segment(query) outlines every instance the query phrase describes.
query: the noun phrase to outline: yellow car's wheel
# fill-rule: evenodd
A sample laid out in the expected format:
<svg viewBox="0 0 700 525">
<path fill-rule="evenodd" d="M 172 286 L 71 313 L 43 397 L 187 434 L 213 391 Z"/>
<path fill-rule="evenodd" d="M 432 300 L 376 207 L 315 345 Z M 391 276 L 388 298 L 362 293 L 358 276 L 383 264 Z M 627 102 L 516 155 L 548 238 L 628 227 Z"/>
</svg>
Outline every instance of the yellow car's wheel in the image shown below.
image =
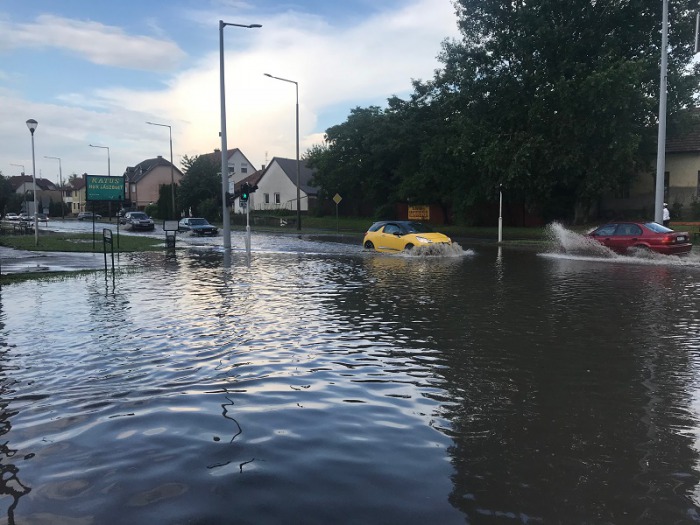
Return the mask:
<svg viewBox="0 0 700 525">
<path fill-rule="evenodd" d="M 374 246 L 372 242 L 370 241 L 366 241 L 364 245 L 364 248 L 367 249 L 374 249 Z"/>
<path fill-rule="evenodd" d="M 414 246 L 413 244 L 409 243 L 407 243 L 404 248 L 404 250 L 411 250 Z"/>
</svg>

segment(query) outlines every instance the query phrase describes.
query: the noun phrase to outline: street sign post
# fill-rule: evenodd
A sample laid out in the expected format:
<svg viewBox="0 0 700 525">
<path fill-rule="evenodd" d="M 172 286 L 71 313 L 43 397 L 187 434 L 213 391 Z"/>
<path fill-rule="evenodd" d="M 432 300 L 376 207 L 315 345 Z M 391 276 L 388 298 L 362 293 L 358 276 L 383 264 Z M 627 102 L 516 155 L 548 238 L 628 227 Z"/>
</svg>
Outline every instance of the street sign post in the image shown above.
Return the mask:
<svg viewBox="0 0 700 525">
<path fill-rule="evenodd" d="M 333 198 L 334 203 L 335 201 L 336 207 L 336 216 L 337 232 L 339 232 L 339 215 L 338 206 L 341 201 L 342 201 L 342 197 L 337 193 L 336 193 Z"/>
</svg>

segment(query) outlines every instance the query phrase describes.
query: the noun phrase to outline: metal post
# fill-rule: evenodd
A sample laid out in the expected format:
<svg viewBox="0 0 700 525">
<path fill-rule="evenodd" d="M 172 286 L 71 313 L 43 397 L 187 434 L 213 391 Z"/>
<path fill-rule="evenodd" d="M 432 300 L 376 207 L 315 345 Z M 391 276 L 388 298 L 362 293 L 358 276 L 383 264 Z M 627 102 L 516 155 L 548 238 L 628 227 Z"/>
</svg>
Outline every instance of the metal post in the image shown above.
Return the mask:
<svg viewBox="0 0 700 525">
<path fill-rule="evenodd" d="M 251 241 L 250 216 L 250 203 L 246 203 L 246 248 L 247 252 L 250 252 L 251 248 Z"/>
<path fill-rule="evenodd" d="M 246 28 L 258 28 L 263 27 L 259 24 L 253 24 L 245 25 L 230 23 L 219 20 L 219 40 L 220 62 L 220 95 L 221 117 L 221 170 L 223 223 L 223 234 L 224 250 L 231 250 L 231 239 L 230 212 L 226 200 L 226 194 L 228 191 L 228 170 L 227 147 L 226 124 L 225 91 L 224 56 L 224 44 L 223 31 L 225 26 L 232 26 Z"/>
<path fill-rule="evenodd" d="M 44 156 L 44 158 L 58 160 L 59 164 L 59 183 L 61 198 L 61 205 L 62 219 L 65 219 L 64 206 L 64 196 L 62 180 L 62 171 L 61 158 L 53 156 Z"/>
<path fill-rule="evenodd" d="M 297 230 L 300 231 L 301 229 L 300 190 L 300 170 L 299 147 L 299 104 L 298 83 L 295 81 L 296 93 L 296 181 L 297 203 Z"/>
<path fill-rule="evenodd" d="M 299 89 L 298 82 L 296 81 L 280 77 L 274 76 L 268 73 L 264 73 L 265 76 L 285 82 L 294 84 L 296 89 L 296 197 L 297 219 L 297 230 L 301 230 L 300 189 L 300 171 L 299 148 L 300 144 L 299 131 Z"/>
<path fill-rule="evenodd" d="M 32 175 L 33 179 L 33 187 L 34 209 L 34 225 L 35 241 L 35 245 L 38 246 L 38 213 L 37 204 L 36 185 L 36 181 L 35 172 L 36 174 L 35 159 L 34 132 L 38 125 L 37 121 L 33 119 L 26 120 L 26 122 L 31 134 L 32 156 L 32 163 L 33 171 Z"/>
<path fill-rule="evenodd" d="M 502 241 L 502 202 L 503 198 L 502 193 L 502 185 L 499 185 L 499 207 L 498 230 L 498 242 L 501 243 Z"/>
<path fill-rule="evenodd" d="M 654 220 L 659 224 L 663 224 L 663 213 L 665 170 L 666 115 L 667 85 L 668 18 L 668 0 L 663 0 L 662 40 L 661 49 L 661 65 L 660 82 L 659 105 L 659 124 L 657 144 L 657 159 L 656 174 L 655 197 L 655 209 Z"/>
<path fill-rule="evenodd" d="M 175 200 L 175 192 L 173 156 L 172 137 L 172 127 L 169 125 L 151 122 L 147 121 L 146 123 L 152 125 L 166 127 L 169 129 L 170 160 L 171 182 L 171 195 L 172 215 L 172 219 L 177 219 L 177 214 Z"/>
</svg>

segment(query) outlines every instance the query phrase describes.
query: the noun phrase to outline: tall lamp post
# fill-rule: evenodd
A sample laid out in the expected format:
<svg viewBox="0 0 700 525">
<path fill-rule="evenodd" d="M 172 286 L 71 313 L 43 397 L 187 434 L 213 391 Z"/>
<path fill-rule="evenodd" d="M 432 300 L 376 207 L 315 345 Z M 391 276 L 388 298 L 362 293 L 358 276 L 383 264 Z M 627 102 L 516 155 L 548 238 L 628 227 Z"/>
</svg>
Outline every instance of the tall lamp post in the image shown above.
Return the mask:
<svg viewBox="0 0 700 525">
<path fill-rule="evenodd" d="M 275 76 L 268 73 L 264 73 L 265 76 L 285 82 L 294 84 L 296 89 L 296 182 L 297 204 L 297 230 L 301 230 L 301 221 L 300 198 L 300 173 L 299 150 L 299 94 L 298 83 L 299 82 Z"/>
<path fill-rule="evenodd" d="M 177 216 L 175 205 L 175 191 L 173 158 L 172 137 L 172 129 L 170 125 L 151 122 L 147 121 L 146 123 L 150 125 L 165 127 L 169 129 L 170 160 L 171 168 L 170 166 L 171 176 L 171 194 L 172 214 L 172 218 L 176 220 Z"/>
<path fill-rule="evenodd" d="M 26 124 L 31 134 L 32 153 L 33 181 L 33 188 L 34 210 L 34 223 L 35 241 L 35 245 L 38 246 L 38 211 L 37 206 L 36 185 L 36 181 L 35 172 L 36 172 L 35 163 L 34 133 L 38 125 L 37 121 L 33 119 L 26 120 Z"/>
<path fill-rule="evenodd" d="M 663 207 L 665 179 L 666 124 L 667 100 L 667 64 L 668 42 L 668 0 L 663 0 L 662 9 L 662 33 L 661 56 L 660 79 L 659 106 L 659 123 L 657 145 L 657 159 L 655 189 L 655 209 L 654 220 L 659 224 L 663 224 Z"/>
<path fill-rule="evenodd" d="M 107 151 L 108 169 L 107 176 L 111 178 L 111 167 L 110 152 L 110 148 L 106 146 L 96 145 L 89 144 L 89 146 L 95 148 L 106 149 Z M 111 200 L 109 203 L 109 219 L 111 223 Z M 93 217 L 93 245 L 94 243 L 94 215 Z M 93 203 L 93 213 L 95 208 Z"/>
<path fill-rule="evenodd" d="M 64 219 L 65 218 L 64 213 L 64 204 L 63 199 L 64 195 L 63 190 L 62 173 L 61 158 L 53 156 L 44 156 L 44 158 L 58 160 L 59 164 L 59 183 L 61 194 L 61 205 L 62 219 Z"/>
<path fill-rule="evenodd" d="M 226 122 L 225 97 L 224 52 L 224 27 L 229 26 L 248 28 L 261 28 L 261 24 L 251 24 L 247 25 L 241 24 L 229 23 L 219 20 L 220 70 L 221 128 L 220 134 L 221 138 L 221 163 L 222 195 L 224 250 L 230 250 L 231 246 L 230 225 L 230 214 L 227 203 L 226 195 L 228 191 L 228 170 L 227 147 Z"/>
<path fill-rule="evenodd" d="M 107 150 L 108 170 L 107 175 L 111 177 L 111 169 L 110 152 L 110 148 L 106 146 L 95 145 L 89 144 L 90 147 L 105 149 Z"/>
</svg>

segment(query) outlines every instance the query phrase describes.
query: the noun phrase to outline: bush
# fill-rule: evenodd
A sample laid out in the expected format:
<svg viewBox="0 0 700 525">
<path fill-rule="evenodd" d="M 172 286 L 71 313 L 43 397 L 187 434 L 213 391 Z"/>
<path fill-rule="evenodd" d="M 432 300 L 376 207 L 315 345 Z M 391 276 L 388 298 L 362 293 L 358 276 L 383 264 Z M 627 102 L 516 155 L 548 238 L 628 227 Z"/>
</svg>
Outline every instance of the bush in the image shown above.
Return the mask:
<svg viewBox="0 0 700 525">
<path fill-rule="evenodd" d="M 700 202 L 696 196 L 694 196 L 691 201 L 689 205 L 689 211 L 690 219 L 695 220 L 700 220 Z"/>
</svg>

